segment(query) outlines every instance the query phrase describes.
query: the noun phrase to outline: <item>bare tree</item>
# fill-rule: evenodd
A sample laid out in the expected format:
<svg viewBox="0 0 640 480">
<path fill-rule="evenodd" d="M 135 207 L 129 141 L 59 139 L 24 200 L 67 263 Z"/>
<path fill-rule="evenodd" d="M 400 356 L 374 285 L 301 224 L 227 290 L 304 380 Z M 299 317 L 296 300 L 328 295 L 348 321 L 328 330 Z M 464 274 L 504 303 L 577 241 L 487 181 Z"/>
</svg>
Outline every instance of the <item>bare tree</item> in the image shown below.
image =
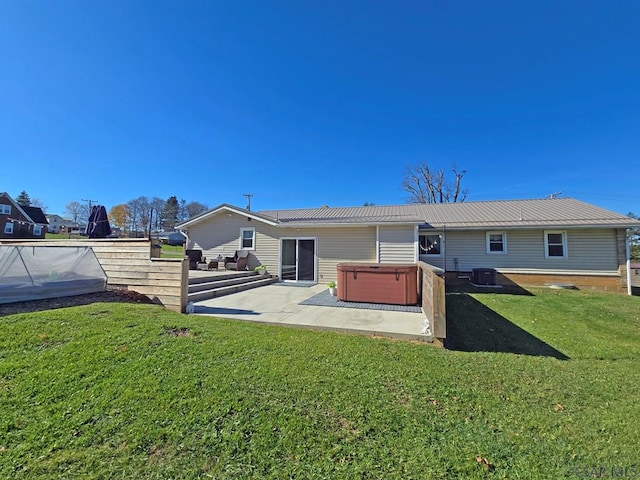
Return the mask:
<svg viewBox="0 0 640 480">
<path fill-rule="evenodd" d="M 185 207 L 187 215 L 189 219 L 201 214 L 208 210 L 207 206 L 197 201 L 193 201 L 189 203 Z"/>
<path fill-rule="evenodd" d="M 162 226 L 161 217 L 162 212 L 166 201 L 158 197 L 154 197 L 150 202 L 151 210 L 151 225 L 152 229 L 156 231 L 160 231 Z"/>
<path fill-rule="evenodd" d="M 130 233 L 136 235 L 141 232 L 144 233 L 146 229 L 146 225 L 145 220 L 148 220 L 149 216 L 148 203 L 148 199 L 142 196 L 127 202 L 128 221 Z"/>
<path fill-rule="evenodd" d="M 466 170 L 460 170 L 452 166 L 453 180 L 447 179 L 445 171 L 441 169 L 432 171 L 426 163 L 422 163 L 421 165 L 409 167 L 402 183 L 402 189 L 410 194 L 409 203 L 447 203 L 464 202 L 468 192 L 460 187 L 462 179 L 466 173 Z"/>
<path fill-rule="evenodd" d="M 627 236 L 629 241 L 630 247 L 630 255 L 632 260 L 636 261 L 640 260 L 640 227 L 635 227 L 627 230 Z M 640 216 L 636 215 L 630 211 L 627 216 L 634 219 L 640 220 Z"/>
<path fill-rule="evenodd" d="M 71 218 L 74 223 L 79 223 L 80 220 L 84 212 L 84 206 L 80 202 L 76 201 L 72 201 L 66 205 L 66 211 Z"/>
<path fill-rule="evenodd" d="M 186 205 L 186 200 L 182 199 L 179 201 L 178 216 L 178 223 L 186 222 L 185 221 L 189 219 Z"/>
<path fill-rule="evenodd" d="M 32 198 L 31 201 L 31 206 L 40 208 L 44 213 L 46 213 L 48 209 L 47 205 L 45 204 L 44 203 L 44 202 L 37 198 Z"/>
</svg>

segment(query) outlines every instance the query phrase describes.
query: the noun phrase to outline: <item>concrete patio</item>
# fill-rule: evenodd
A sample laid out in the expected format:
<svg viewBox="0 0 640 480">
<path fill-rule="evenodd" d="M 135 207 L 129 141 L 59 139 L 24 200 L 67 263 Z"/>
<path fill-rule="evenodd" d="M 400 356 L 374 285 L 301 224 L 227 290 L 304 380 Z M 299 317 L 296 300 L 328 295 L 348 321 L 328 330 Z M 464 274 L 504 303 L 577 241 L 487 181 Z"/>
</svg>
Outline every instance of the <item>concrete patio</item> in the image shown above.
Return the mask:
<svg viewBox="0 0 640 480">
<path fill-rule="evenodd" d="M 262 323 L 309 328 L 424 341 L 431 340 L 421 333 L 425 315 L 418 313 L 358 308 L 339 308 L 327 306 L 299 305 L 304 301 L 327 289 L 324 285 L 303 286 L 284 283 L 278 283 L 243 292 L 194 303 L 195 310 L 194 314 L 205 315 Z"/>
</svg>

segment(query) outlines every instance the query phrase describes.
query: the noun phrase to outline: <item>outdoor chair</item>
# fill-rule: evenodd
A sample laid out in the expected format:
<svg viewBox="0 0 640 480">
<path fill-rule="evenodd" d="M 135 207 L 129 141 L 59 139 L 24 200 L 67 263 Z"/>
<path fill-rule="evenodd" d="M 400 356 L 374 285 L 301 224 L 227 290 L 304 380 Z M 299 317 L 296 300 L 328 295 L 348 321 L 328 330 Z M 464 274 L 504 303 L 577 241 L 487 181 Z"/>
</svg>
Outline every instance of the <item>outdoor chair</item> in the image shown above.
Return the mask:
<svg viewBox="0 0 640 480">
<path fill-rule="evenodd" d="M 202 250 L 195 250 L 187 249 L 185 252 L 186 256 L 189 257 L 189 270 L 197 270 L 199 263 L 202 263 L 203 259 L 202 254 Z"/>
<path fill-rule="evenodd" d="M 247 250 L 239 250 L 235 252 L 234 257 L 225 257 L 225 261 L 224 265 L 226 270 L 237 270 L 235 271 L 247 270 L 248 257 L 250 252 Z"/>
</svg>

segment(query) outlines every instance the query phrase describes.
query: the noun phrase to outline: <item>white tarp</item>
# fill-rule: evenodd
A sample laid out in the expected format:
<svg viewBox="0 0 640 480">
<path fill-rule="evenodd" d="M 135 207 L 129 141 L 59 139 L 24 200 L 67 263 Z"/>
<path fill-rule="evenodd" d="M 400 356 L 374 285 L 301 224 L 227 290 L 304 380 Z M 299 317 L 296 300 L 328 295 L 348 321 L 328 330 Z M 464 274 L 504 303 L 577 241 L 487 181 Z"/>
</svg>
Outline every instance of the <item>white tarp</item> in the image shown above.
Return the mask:
<svg viewBox="0 0 640 480">
<path fill-rule="evenodd" d="M 98 292 L 106 289 L 107 277 L 91 247 L 39 246 L 6 246 L 0 245 L 0 303 L 5 303 L 75 295 Z"/>
</svg>

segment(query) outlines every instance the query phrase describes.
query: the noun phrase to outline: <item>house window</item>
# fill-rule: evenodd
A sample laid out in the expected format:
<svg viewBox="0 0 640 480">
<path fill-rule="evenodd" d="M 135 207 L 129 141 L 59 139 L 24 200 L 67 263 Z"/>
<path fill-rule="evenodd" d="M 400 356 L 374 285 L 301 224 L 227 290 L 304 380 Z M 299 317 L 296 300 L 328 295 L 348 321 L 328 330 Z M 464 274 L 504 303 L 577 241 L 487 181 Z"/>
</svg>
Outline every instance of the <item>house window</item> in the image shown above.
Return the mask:
<svg viewBox="0 0 640 480">
<path fill-rule="evenodd" d="M 486 250 L 488 254 L 507 254 L 507 245 L 506 232 L 496 231 L 491 231 L 486 233 Z"/>
<path fill-rule="evenodd" d="M 34 225 L 33 230 L 33 234 L 36 236 L 40 236 L 42 232 L 42 227 L 39 225 Z"/>
<path fill-rule="evenodd" d="M 8 221 L 5 225 L 4 232 L 6 234 L 13 234 L 13 223 L 9 222 Z"/>
<path fill-rule="evenodd" d="M 242 228 L 240 231 L 240 248 L 244 250 L 255 250 L 255 228 Z"/>
<path fill-rule="evenodd" d="M 11 214 L 11 206 L 9 205 L 4 204 L 0 204 L 0 214 L 9 215 Z"/>
<path fill-rule="evenodd" d="M 426 255 L 441 255 L 441 235 L 437 234 L 431 234 L 429 235 L 419 235 L 419 253 Z"/>
<path fill-rule="evenodd" d="M 565 231 L 545 231 L 545 258 L 567 258 L 566 232 Z"/>
</svg>

